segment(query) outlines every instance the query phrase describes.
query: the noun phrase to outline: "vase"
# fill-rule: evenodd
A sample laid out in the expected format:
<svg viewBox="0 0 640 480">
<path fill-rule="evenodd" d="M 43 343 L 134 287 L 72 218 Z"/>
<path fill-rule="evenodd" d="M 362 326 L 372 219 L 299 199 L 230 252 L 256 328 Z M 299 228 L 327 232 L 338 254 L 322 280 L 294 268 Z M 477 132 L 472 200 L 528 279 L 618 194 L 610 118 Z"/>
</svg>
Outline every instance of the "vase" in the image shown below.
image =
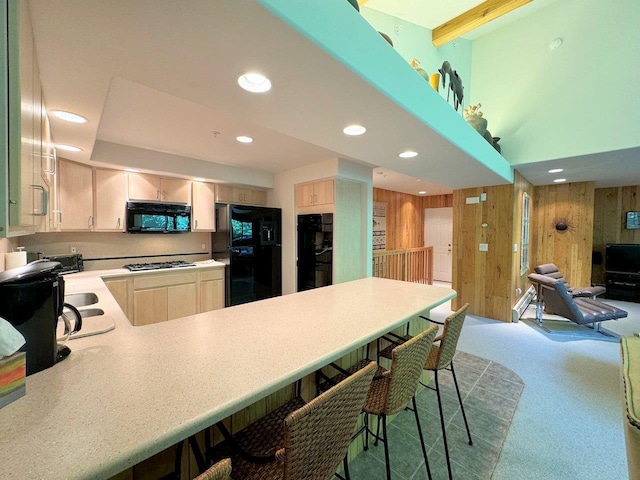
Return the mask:
<svg viewBox="0 0 640 480">
<path fill-rule="evenodd" d="M 431 86 L 435 91 L 439 91 L 440 74 L 438 73 L 432 73 L 429 78 L 429 82 Z"/>
</svg>

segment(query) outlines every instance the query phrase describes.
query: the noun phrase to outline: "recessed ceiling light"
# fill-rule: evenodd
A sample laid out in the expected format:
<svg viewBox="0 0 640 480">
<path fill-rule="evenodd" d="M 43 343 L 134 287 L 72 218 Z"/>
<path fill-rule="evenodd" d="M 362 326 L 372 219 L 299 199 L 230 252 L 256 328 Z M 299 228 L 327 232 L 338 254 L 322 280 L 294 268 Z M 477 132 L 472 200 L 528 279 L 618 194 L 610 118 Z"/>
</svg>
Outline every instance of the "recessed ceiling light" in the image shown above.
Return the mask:
<svg viewBox="0 0 640 480">
<path fill-rule="evenodd" d="M 246 136 L 239 136 L 235 138 L 237 139 L 236 140 L 241 143 L 251 143 L 253 142 L 253 138 Z"/>
<path fill-rule="evenodd" d="M 566 182 L 566 179 L 562 178 L 558 178 L 560 179 L 556 179 L 555 178 L 554 183 L 561 183 Z"/>
<path fill-rule="evenodd" d="M 409 150 L 408 150 L 399 154 L 398 156 L 402 158 L 412 158 L 417 156 L 418 154 L 417 152 Z"/>
<path fill-rule="evenodd" d="M 193 179 L 194 181 L 199 182 L 203 182 L 207 179 L 201 177 L 197 177 Z"/>
<path fill-rule="evenodd" d="M 418 194 L 420 195 L 424 195 L 428 192 L 424 191 L 419 191 Z"/>
<path fill-rule="evenodd" d="M 547 172 L 549 173 L 559 173 L 563 171 L 563 169 L 561 168 L 555 168 L 557 169 L 552 169 Z"/>
<path fill-rule="evenodd" d="M 72 123 L 83 124 L 88 122 L 88 119 L 80 115 L 71 112 L 60 110 L 51 110 L 48 112 L 57 118 Z"/>
<path fill-rule="evenodd" d="M 261 74 L 255 73 L 245 73 L 247 74 L 240 75 L 237 80 L 238 84 L 244 89 L 250 92 L 255 93 L 263 93 L 269 91 L 271 88 L 271 82 L 268 78 Z"/>
<path fill-rule="evenodd" d="M 56 148 L 60 150 L 71 152 L 78 152 L 82 151 L 82 149 L 78 147 L 69 145 L 61 144 L 56 144 Z"/>
<path fill-rule="evenodd" d="M 140 171 L 139 169 L 131 168 L 125 168 L 124 171 L 135 173 L 139 173 Z"/>
<path fill-rule="evenodd" d="M 346 135 L 355 136 L 361 135 L 365 133 L 367 129 L 363 126 L 355 124 L 353 124 L 344 128 L 343 131 Z"/>
</svg>

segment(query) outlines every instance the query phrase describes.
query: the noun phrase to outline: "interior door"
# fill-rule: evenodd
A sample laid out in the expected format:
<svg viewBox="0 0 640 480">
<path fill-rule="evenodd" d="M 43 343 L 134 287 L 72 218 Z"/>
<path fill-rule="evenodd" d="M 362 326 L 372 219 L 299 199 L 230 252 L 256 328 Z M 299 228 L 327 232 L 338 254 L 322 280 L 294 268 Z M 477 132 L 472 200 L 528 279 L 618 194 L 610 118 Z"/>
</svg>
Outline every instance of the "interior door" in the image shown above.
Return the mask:
<svg viewBox="0 0 640 480">
<path fill-rule="evenodd" d="M 452 282 L 452 261 L 453 207 L 446 207 L 442 208 L 433 208 L 425 209 L 424 224 L 424 246 L 433 246 L 434 250 L 434 280 L 448 282 Z"/>
</svg>

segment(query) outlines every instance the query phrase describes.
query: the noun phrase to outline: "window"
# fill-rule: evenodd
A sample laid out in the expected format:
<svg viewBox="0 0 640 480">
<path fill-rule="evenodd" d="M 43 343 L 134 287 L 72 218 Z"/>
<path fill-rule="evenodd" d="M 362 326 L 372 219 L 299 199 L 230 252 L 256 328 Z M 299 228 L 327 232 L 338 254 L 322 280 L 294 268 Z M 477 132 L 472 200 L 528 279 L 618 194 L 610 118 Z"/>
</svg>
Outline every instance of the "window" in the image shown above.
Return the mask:
<svg viewBox="0 0 640 480">
<path fill-rule="evenodd" d="M 520 260 L 521 266 L 520 271 L 520 275 L 526 274 L 529 268 L 529 251 L 530 229 L 529 230 L 530 222 L 530 198 L 527 193 L 523 193 L 522 223 L 521 224 L 521 241 Z"/>
</svg>

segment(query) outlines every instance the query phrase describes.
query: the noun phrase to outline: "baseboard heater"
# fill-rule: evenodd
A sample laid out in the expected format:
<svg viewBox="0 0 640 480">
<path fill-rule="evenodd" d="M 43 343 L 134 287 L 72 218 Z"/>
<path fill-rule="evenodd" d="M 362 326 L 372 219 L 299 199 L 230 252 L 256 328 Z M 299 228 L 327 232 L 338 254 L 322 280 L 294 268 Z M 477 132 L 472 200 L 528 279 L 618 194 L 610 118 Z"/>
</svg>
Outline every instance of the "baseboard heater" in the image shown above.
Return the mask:
<svg viewBox="0 0 640 480">
<path fill-rule="evenodd" d="M 535 288 L 531 284 L 529 287 L 518 301 L 512 308 L 512 315 L 511 322 L 518 322 L 521 317 L 526 310 L 536 294 Z"/>
</svg>

